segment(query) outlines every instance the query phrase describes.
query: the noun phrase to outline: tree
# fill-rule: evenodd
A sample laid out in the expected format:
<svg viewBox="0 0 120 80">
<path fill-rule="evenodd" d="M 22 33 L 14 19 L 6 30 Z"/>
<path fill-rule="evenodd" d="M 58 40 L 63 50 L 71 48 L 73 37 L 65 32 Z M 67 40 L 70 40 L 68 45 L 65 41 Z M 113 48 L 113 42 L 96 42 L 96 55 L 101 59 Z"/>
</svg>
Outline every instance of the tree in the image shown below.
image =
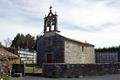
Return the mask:
<svg viewBox="0 0 120 80">
<path fill-rule="evenodd" d="M 26 47 L 30 50 L 34 50 L 35 42 L 34 37 L 29 34 L 28 33 L 25 37 L 25 39 Z"/>
<path fill-rule="evenodd" d="M 36 41 L 33 36 L 32 36 L 29 34 L 25 35 L 21 34 L 18 33 L 12 42 L 11 48 L 12 47 L 13 47 L 17 49 L 20 48 L 25 49 L 34 50 L 34 47 L 36 43 Z"/>
<path fill-rule="evenodd" d="M 13 47 L 17 49 L 19 48 L 20 43 L 19 39 L 20 41 L 20 34 L 18 33 L 12 42 L 11 48 L 12 47 Z"/>
<path fill-rule="evenodd" d="M 108 48 L 100 48 L 94 50 L 97 52 L 118 52 L 120 48 L 120 47 L 110 47 Z"/>
<path fill-rule="evenodd" d="M 6 47 L 10 47 L 12 43 L 12 39 L 11 41 L 10 38 L 6 38 L 4 41 Z"/>
</svg>

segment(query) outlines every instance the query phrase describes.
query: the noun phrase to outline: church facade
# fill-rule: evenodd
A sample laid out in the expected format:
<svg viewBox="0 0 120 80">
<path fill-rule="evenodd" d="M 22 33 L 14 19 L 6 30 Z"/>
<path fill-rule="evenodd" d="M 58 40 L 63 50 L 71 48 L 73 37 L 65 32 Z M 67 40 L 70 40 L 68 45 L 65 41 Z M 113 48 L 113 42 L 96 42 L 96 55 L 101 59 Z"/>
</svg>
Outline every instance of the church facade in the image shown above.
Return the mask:
<svg viewBox="0 0 120 80">
<path fill-rule="evenodd" d="M 87 43 L 86 43 L 72 39 L 64 36 L 58 33 L 61 31 L 58 31 L 57 22 L 57 16 L 56 12 L 54 15 L 52 12 L 51 8 L 50 6 L 50 11 L 48 15 L 46 17 L 45 15 L 44 22 L 44 34 L 40 36 L 37 40 L 37 63 L 38 65 L 42 65 L 44 63 L 60 63 L 77 64 L 94 64 L 95 62 L 95 56 L 94 49 L 94 45 Z"/>
</svg>

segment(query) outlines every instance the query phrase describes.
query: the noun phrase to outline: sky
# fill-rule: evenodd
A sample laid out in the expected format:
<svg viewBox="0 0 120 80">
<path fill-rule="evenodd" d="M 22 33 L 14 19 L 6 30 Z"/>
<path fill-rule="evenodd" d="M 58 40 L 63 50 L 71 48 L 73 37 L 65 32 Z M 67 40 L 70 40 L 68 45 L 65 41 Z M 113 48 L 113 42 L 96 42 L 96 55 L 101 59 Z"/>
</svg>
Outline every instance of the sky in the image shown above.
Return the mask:
<svg viewBox="0 0 120 80">
<path fill-rule="evenodd" d="M 95 48 L 101 48 L 106 47 L 119 46 L 120 44 L 120 0 L 0 0 L 0 41 L 3 45 L 5 39 L 9 38 L 12 40 L 13 40 L 17 33 L 30 34 L 34 36 L 41 35 L 43 30 L 43 26 L 44 20 L 45 15 L 48 15 L 49 11 L 49 7 L 52 6 L 52 11 L 54 14 L 56 10 L 58 17 L 58 27 L 62 34 L 69 37 L 76 39 L 83 42 L 87 42 L 92 44 L 95 45 Z"/>
</svg>

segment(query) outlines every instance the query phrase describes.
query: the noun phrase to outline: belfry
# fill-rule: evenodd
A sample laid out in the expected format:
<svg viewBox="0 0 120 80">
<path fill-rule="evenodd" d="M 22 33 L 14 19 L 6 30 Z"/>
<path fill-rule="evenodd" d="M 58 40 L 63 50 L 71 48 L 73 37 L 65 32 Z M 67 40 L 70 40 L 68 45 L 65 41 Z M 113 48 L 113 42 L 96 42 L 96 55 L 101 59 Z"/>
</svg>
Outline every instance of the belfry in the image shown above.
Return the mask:
<svg viewBox="0 0 120 80">
<path fill-rule="evenodd" d="M 44 33 L 51 32 L 60 32 L 58 31 L 57 22 L 57 16 L 56 11 L 54 15 L 52 12 L 52 6 L 50 6 L 50 11 L 46 17 L 45 15 L 44 22 Z"/>
</svg>

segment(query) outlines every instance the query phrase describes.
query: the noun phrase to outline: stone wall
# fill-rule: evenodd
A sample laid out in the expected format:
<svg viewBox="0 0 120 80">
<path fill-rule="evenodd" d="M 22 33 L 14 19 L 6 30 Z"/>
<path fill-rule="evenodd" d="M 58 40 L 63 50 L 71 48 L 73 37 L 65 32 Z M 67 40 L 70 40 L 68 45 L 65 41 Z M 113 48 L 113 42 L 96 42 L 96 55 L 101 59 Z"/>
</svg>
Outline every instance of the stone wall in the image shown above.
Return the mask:
<svg viewBox="0 0 120 80">
<path fill-rule="evenodd" d="M 94 47 L 93 46 L 89 46 L 75 42 L 71 41 L 67 39 L 65 39 L 65 54 L 64 52 L 65 56 L 65 63 L 72 63 L 70 64 L 75 63 L 81 63 L 85 64 L 90 63 L 95 63 L 95 58 Z"/>
<path fill-rule="evenodd" d="M 71 77 L 74 77 L 87 76 L 99 75 L 112 74 L 120 74 L 120 63 L 110 64 L 59 64 L 56 63 L 52 64 L 43 64 L 43 68 L 42 66 L 43 71 L 42 75 L 45 77 L 69 77 L 67 78 Z"/>
<path fill-rule="evenodd" d="M 37 39 L 37 64 L 41 66 L 42 66 L 43 63 L 47 63 L 47 54 L 52 54 L 53 57 L 51 58 L 53 58 L 52 61 L 53 59 L 52 63 L 64 63 L 64 38 L 59 35 L 55 34 L 56 35 L 51 34 L 53 35 L 46 35 L 42 36 Z"/>
</svg>

